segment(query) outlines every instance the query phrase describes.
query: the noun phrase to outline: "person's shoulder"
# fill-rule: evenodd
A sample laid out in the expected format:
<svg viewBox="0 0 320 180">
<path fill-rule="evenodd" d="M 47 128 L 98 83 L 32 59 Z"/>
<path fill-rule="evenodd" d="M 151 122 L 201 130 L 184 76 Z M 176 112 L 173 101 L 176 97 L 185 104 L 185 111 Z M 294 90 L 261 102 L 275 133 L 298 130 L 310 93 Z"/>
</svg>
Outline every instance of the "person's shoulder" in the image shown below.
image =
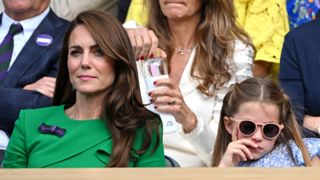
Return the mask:
<svg viewBox="0 0 320 180">
<path fill-rule="evenodd" d="M 19 117 L 17 121 L 16 122 L 16 126 L 22 126 L 26 128 L 24 129 L 33 129 L 41 123 L 49 119 L 49 118 L 54 119 L 58 119 L 54 117 L 59 117 L 59 113 L 60 115 L 63 111 L 64 106 L 52 106 L 48 107 L 39 108 L 29 109 L 24 109 L 20 111 Z"/>
<path fill-rule="evenodd" d="M 320 21 L 318 20 L 315 20 L 302 24 L 299 26 L 293 29 L 289 32 L 288 31 L 287 36 L 291 36 L 292 37 L 304 39 L 309 37 L 312 38 L 315 36 L 320 35 Z"/>
<path fill-rule="evenodd" d="M 68 27 L 68 26 L 70 23 L 69 21 L 59 16 L 50 8 L 50 10 L 46 17 L 51 21 L 55 22 L 55 26 Z"/>
<path fill-rule="evenodd" d="M 306 148 L 311 158 L 315 156 L 319 156 L 320 154 L 320 139 L 318 138 L 303 138 L 303 141 Z M 295 162 L 297 166 L 303 166 L 305 165 L 303 157 L 301 150 L 293 140 L 288 141 L 290 142 L 291 151 L 292 151 L 295 161 Z"/>
<path fill-rule="evenodd" d="M 249 49 L 247 50 L 252 49 L 251 45 L 248 44 L 239 39 L 235 39 L 234 42 L 234 46 L 236 50 L 239 49 Z"/>
<path fill-rule="evenodd" d="M 252 64 L 253 62 L 254 50 L 252 46 L 248 44 L 245 43 L 239 39 L 235 39 L 234 42 L 234 47 L 233 58 L 235 63 L 238 64 L 244 64 L 242 63 L 248 64 L 246 63 Z"/>
<path fill-rule="evenodd" d="M 320 138 L 304 138 L 303 140 L 306 146 L 309 151 L 314 149 L 316 150 L 315 154 L 316 153 L 319 151 L 320 154 Z"/>
<path fill-rule="evenodd" d="M 40 108 L 32 109 L 27 109 L 21 110 L 21 113 L 25 116 L 50 116 L 55 113 L 60 111 L 65 106 L 61 105 L 59 106 L 52 106 Z"/>
</svg>

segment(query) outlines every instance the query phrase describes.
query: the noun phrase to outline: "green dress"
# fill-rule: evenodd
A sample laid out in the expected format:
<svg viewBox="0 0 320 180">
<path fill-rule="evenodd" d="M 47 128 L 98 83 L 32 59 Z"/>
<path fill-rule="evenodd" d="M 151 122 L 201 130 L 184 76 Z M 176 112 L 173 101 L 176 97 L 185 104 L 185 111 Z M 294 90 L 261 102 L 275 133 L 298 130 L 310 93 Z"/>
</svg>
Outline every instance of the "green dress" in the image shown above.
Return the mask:
<svg viewBox="0 0 320 180">
<path fill-rule="evenodd" d="M 16 122 L 15 127 L 5 154 L 3 165 L 6 168 L 86 168 L 107 167 L 112 151 L 112 136 L 106 125 L 101 119 L 87 120 L 74 120 L 67 117 L 64 112 L 64 105 L 37 109 L 21 111 L 19 118 Z M 155 134 L 154 132 L 152 144 L 144 154 L 137 154 L 131 151 L 132 158 L 129 163 L 129 167 L 161 167 L 165 166 L 163 145 L 162 140 L 162 130 L 160 134 L 161 139 L 160 144 L 152 154 L 155 143 Z M 42 122 L 49 126 L 56 126 L 66 130 L 61 138 L 54 134 L 45 134 L 38 129 Z M 133 149 L 140 149 L 144 139 L 144 132 L 142 128 L 137 130 L 133 146 Z"/>
</svg>

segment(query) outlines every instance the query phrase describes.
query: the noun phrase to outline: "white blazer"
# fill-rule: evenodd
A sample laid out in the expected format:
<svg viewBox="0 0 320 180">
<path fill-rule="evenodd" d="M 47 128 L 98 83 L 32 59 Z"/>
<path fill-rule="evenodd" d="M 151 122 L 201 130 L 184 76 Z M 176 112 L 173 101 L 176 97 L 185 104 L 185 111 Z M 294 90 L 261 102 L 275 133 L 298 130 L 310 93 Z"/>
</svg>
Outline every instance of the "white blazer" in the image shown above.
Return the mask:
<svg viewBox="0 0 320 180">
<path fill-rule="evenodd" d="M 182 167 L 193 167 L 210 166 L 211 162 L 213 149 L 216 137 L 222 104 L 222 100 L 232 84 L 239 82 L 252 76 L 253 50 L 249 47 L 245 45 L 240 41 L 237 40 L 235 44 L 234 56 L 232 60 L 230 60 L 232 68 L 230 72 L 232 76 L 230 80 L 220 89 L 217 91 L 215 96 L 209 97 L 200 92 L 197 88 L 199 81 L 191 77 L 191 69 L 196 51 L 194 47 L 187 64 L 183 72 L 180 82 L 179 87 L 185 102 L 188 106 L 195 114 L 198 121 L 195 129 L 191 132 L 187 134 L 183 132 L 182 126 L 178 123 L 178 131 L 171 133 L 164 133 L 164 137 L 163 139 L 165 150 L 165 154 L 176 160 Z M 139 80 L 142 98 L 144 103 L 149 103 L 149 99 L 147 94 L 146 85 L 141 72 L 141 65 L 137 63 L 138 66 Z"/>
</svg>

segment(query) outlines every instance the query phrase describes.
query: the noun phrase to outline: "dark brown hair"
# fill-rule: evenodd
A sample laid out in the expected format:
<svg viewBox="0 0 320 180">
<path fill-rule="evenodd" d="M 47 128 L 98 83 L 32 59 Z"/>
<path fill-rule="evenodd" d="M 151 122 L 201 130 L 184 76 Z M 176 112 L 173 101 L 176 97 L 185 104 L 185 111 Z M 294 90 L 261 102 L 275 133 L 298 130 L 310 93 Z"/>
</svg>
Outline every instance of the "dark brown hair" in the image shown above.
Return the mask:
<svg viewBox="0 0 320 180">
<path fill-rule="evenodd" d="M 234 6 L 232 0 L 198 0 L 202 1 L 201 14 L 201 18 L 196 31 L 195 38 L 196 51 L 195 60 L 192 65 L 191 74 L 192 77 L 198 79 L 201 83 L 197 88 L 203 93 L 209 96 L 214 95 L 215 91 L 231 78 L 230 65 L 234 62 L 227 62 L 227 60 L 232 60 L 233 57 L 235 41 L 240 40 L 247 45 L 252 46 L 248 36 L 240 27 L 236 22 Z M 168 56 L 169 63 L 170 65 L 170 59 L 173 53 L 174 44 L 167 20 L 160 7 L 159 0 L 144 0 L 149 12 L 148 27 L 153 30 L 159 39 L 159 44 L 160 48 L 164 49 Z"/>
<path fill-rule="evenodd" d="M 70 35 L 77 26 L 84 25 L 88 30 L 104 54 L 113 61 L 113 66 L 115 75 L 115 79 L 112 85 L 106 90 L 101 117 L 105 120 L 112 134 L 113 142 L 113 150 L 111 155 L 111 159 L 108 166 L 113 167 L 123 167 L 127 166 L 131 158 L 130 154 L 136 134 L 137 129 L 141 128 L 145 129 L 145 139 L 141 149 L 135 152 L 139 154 L 144 153 L 151 144 L 152 137 L 152 133 L 156 131 L 156 145 L 154 149 L 158 147 L 160 141 L 159 132 L 159 126 L 160 122 L 158 116 L 147 110 L 143 105 L 141 101 L 141 97 L 139 87 L 139 83 L 133 50 L 126 32 L 120 23 L 109 14 L 98 11 L 93 10 L 80 13 L 72 22 L 65 36 L 60 57 L 60 62 L 55 91 L 53 101 L 53 105 L 58 105 L 65 104 L 65 108 L 68 108 L 75 104 L 76 98 L 76 94 L 72 87 L 69 77 L 68 66 L 67 68 L 69 39 Z"/>
<path fill-rule="evenodd" d="M 262 102 L 274 104 L 278 107 L 280 114 L 279 120 L 284 126 L 277 140 L 275 145 L 282 143 L 286 145 L 290 154 L 292 159 L 294 159 L 291 149 L 289 145 L 289 140 L 293 140 L 301 150 L 306 166 L 310 166 L 311 164 L 310 158 L 302 139 L 292 106 L 289 98 L 275 83 L 270 80 L 266 79 L 254 78 L 250 78 L 236 85 L 228 92 L 224 98 L 221 113 L 217 137 L 215 143 L 213 156 L 212 163 L 213 166 L 218 166 L 225 151 L 226 151 L 228 144 L 232 141 L 232 137 L 227 131 L 225 127 L 224 121 L 224 117 L 231 117 L 238 112 L 239 108 L 243 103 L 248 102 Z"/>
</svg>

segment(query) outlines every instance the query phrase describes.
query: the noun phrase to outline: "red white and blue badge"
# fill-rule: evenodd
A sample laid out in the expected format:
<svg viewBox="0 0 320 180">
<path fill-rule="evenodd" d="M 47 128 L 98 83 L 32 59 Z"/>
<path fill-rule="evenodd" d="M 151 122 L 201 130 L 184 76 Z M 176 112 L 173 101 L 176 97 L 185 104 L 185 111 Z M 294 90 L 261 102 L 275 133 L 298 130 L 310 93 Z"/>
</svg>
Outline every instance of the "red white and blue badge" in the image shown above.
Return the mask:
<svg viewBox="0 0 320 180">
<path fill-rule="evenodd" d="M 53 37 L 48 34 L 41 34 L 37 36 L 36 39 L 36 44 L 40 46 L 47 46 L 51 45 L 53 41 Z"/>
</svg>

